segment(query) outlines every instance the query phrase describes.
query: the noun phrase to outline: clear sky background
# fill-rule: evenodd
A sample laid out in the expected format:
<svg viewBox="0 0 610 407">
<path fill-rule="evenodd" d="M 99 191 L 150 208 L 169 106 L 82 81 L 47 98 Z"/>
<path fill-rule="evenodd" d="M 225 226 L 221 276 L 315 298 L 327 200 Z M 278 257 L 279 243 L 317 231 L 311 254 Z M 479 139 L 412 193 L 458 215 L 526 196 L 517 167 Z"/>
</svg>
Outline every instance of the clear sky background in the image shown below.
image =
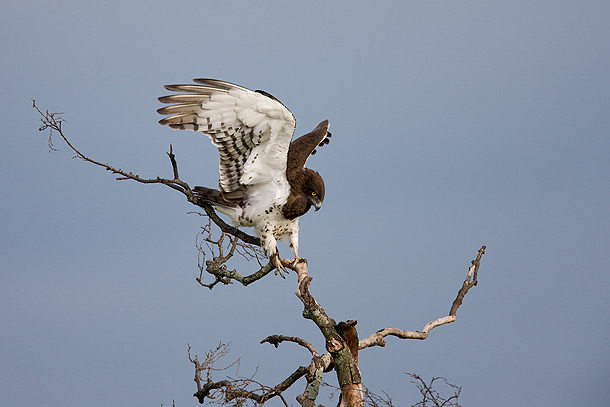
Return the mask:
<svg viewBox="0 0 610 407">
<path fill-rule="evenodd" d="M 397 407 L 418 402 L 417 392 L 405 372 L 444 377 L 462 387 L 461 405 L 470 406 L 605 406 L 610 398 L 609 308 L 610 300 L 610 6 L 607 1 L 455 1 L 436 2 L 134 1 L 4 1 L 0 15 L 1 140 L 0 161 L 0 404 L 8 406 L 128 406 L 196 406 L 192 367 L 187 358 L 187 344 L 200 356 L 220 342 L 231 342 L 231 360 L 242 356 L 239 375 L 248 376 L 258 367 L 257 380 L 273 386 L 309 360 L 308 353 L 295 345 L 259 345 L 258 341 L 273 333 L 301 336 L 323 351 L 323 339 L 312 322 L 302 319 L 294 273 L 284 280 L 272 275 L 247 288 L 236 285 L 208 290 L 197 285 L 195 237 L 203 221 L 181 195 L 165 187 L 115 180 L 112 174 L 80 161 L 56 138 L 57 152 L 50 152 L 29 98 L 35 98 L 41 108 L 64 113 L 64 130 L 77 147 L 94 158 L 147 177 L 172 175 L 165 153 L 172 142 L 185 182 L 213 187 L 217 181 L 217 154 L 205 136 L 159 126 L 156 98 L 167 93 L 161 86 L 208 76 L 271 92 L 289 107 L 297 119 L 297 134 L 304 134 L 328 117 L 334 140 L 307 163 L 325 177 L 327 192 L 322 210 L 301 218 L 300 254 L 309 260 L 313 294 L 335 320 L 357 319 L 361 338 L 385 326 L 416 330 L 446 314 L 480 245 L 487 244 L 477 287 L 468 294 L 455 323 L 435 329 L 426 341 L 389 340 L 385 348 L 367 349 L 359 354 L 364 383 L 374 392 L 391 394 Z M 300 381 L 287 396 L 293 406 L 305 383 Z M 317 402 L 333 406 L 326 392 Z"/>
</svg>

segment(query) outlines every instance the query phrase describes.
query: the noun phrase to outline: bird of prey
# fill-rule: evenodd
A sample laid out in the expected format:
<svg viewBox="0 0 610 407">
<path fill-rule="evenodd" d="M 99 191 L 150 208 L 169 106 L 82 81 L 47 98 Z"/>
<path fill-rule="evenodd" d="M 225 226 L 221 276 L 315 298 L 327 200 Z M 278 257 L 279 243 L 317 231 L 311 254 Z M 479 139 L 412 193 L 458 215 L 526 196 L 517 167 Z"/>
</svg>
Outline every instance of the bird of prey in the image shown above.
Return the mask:
<svg viewBox="0 0 610 407">
<path fill-rule="evenodd" d="M 220 212 L 228 216 L 235 226 L 253 227 L 262 241 L 263 248 L 281 274 L 282 268 L 276 242 L 287 236 L 298 262 L 298 219 L 313 206 L 317 212 L 325 197 L 324 181 L 318 172 L 305 168 L 305 164 L 310 155 L 315 154 L 316 148 L 329 143 L 331 135 L 328 121 L 324 120 L 311 132 L 291 142 L 296 124 L 293 114 L 277 99 L 265 91 L 258 90 L 254 91 L 228 82 L 212 79 L 193 79 L 196 84 L 166 85 L 167 90 L 181 93 L 160 97 L 158 101 L 171 105 L 158 109 L 159 114 L 168 115 L 158 122 L 176 129 L 185 129 L 201 132 L 210 137 L 212 144 L 216 146 L 220 157 L 218 189 L 197 187 L 192 190 L 200 199 L 213 205 Z"/>
</svg>

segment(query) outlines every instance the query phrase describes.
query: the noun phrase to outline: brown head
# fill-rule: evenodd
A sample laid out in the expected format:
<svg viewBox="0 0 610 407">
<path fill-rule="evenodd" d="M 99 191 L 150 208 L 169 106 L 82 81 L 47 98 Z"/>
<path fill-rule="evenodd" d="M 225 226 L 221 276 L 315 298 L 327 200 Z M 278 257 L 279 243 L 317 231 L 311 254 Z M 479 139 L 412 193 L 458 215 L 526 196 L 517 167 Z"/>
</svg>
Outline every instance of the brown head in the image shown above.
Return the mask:
<svg viewBox="0 0 610 407">
<path fill-rule="evenodd" d="M 323 179 L 318 172 L 305 168 L 305 164 L 309 156 L 313 154 L 316 148 L 323 145 L 328 144 L 330 135 L 328 131 L 329 124 L 327 119 L 318 125 L 313 131 L 293 141 L 290 146 L 288 153 L 287 160 L 286 176 L 289 183 L 291 191 L 286 204 L 283 209 L 284 214 L 289 220 L 303 215 L 313 206 L 317 212 L 320 208 L 325 196 L 325 188 Z"/>
<path fill-rule="evenodd" d="M 312 206 L 317 210 L 321 207 L 325 194 L 324 182 L 321 176 L 315 171 L 305 168 L 300 170 L 291 172 L 290 176 L 288 179 L 290 186 L 290 193 L 286 203 L 282 209 L 284 216 L 288 219 L 294 219 L 305 214 Z"/>
<path fill-rule="evenodd" d="M 315 210 L 319 210 L 321 206 L 324 199 L 325 193 L 325 187 L 324 182 L 322 178 L 318 172 L 308 169 L 304 169 L 305 176 L 303 184 L 301 186 L 301 191 L 307 198 L 308 203 L 314 206 Z"/>
</svg>

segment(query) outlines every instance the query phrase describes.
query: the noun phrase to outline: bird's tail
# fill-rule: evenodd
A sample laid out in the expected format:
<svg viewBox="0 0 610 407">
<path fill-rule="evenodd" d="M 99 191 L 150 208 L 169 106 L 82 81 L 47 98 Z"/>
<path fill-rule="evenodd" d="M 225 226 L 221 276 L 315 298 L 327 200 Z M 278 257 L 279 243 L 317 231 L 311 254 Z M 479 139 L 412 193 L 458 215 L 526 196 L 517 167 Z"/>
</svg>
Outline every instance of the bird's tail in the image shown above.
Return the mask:
<svg viewBox="0 0 610 407">
<path fill-rule="evenodd" d="M 224 199 L 222 192 L 216 189 L 198 186 L 193 187 L 193 191 L 197 197 L 203 201 L 218 207 L 233 208 L 238 207 L 238 203 L 228 201 Z"/>
</svg>

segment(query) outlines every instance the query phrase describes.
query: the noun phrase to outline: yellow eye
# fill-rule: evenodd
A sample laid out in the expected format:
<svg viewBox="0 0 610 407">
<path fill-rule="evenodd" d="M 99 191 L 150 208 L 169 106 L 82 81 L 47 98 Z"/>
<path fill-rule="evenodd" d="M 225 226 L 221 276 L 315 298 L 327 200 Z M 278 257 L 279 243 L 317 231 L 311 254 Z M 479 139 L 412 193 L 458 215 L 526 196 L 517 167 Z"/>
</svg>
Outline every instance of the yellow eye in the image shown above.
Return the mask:
<svg viewBox="0 0 610 407">
<path fill-rule="evenodd" d="M 318 194 L 314 191 L 312 191 L 311 194 L 312 196 L 316 196 Z"/>
</svg>

